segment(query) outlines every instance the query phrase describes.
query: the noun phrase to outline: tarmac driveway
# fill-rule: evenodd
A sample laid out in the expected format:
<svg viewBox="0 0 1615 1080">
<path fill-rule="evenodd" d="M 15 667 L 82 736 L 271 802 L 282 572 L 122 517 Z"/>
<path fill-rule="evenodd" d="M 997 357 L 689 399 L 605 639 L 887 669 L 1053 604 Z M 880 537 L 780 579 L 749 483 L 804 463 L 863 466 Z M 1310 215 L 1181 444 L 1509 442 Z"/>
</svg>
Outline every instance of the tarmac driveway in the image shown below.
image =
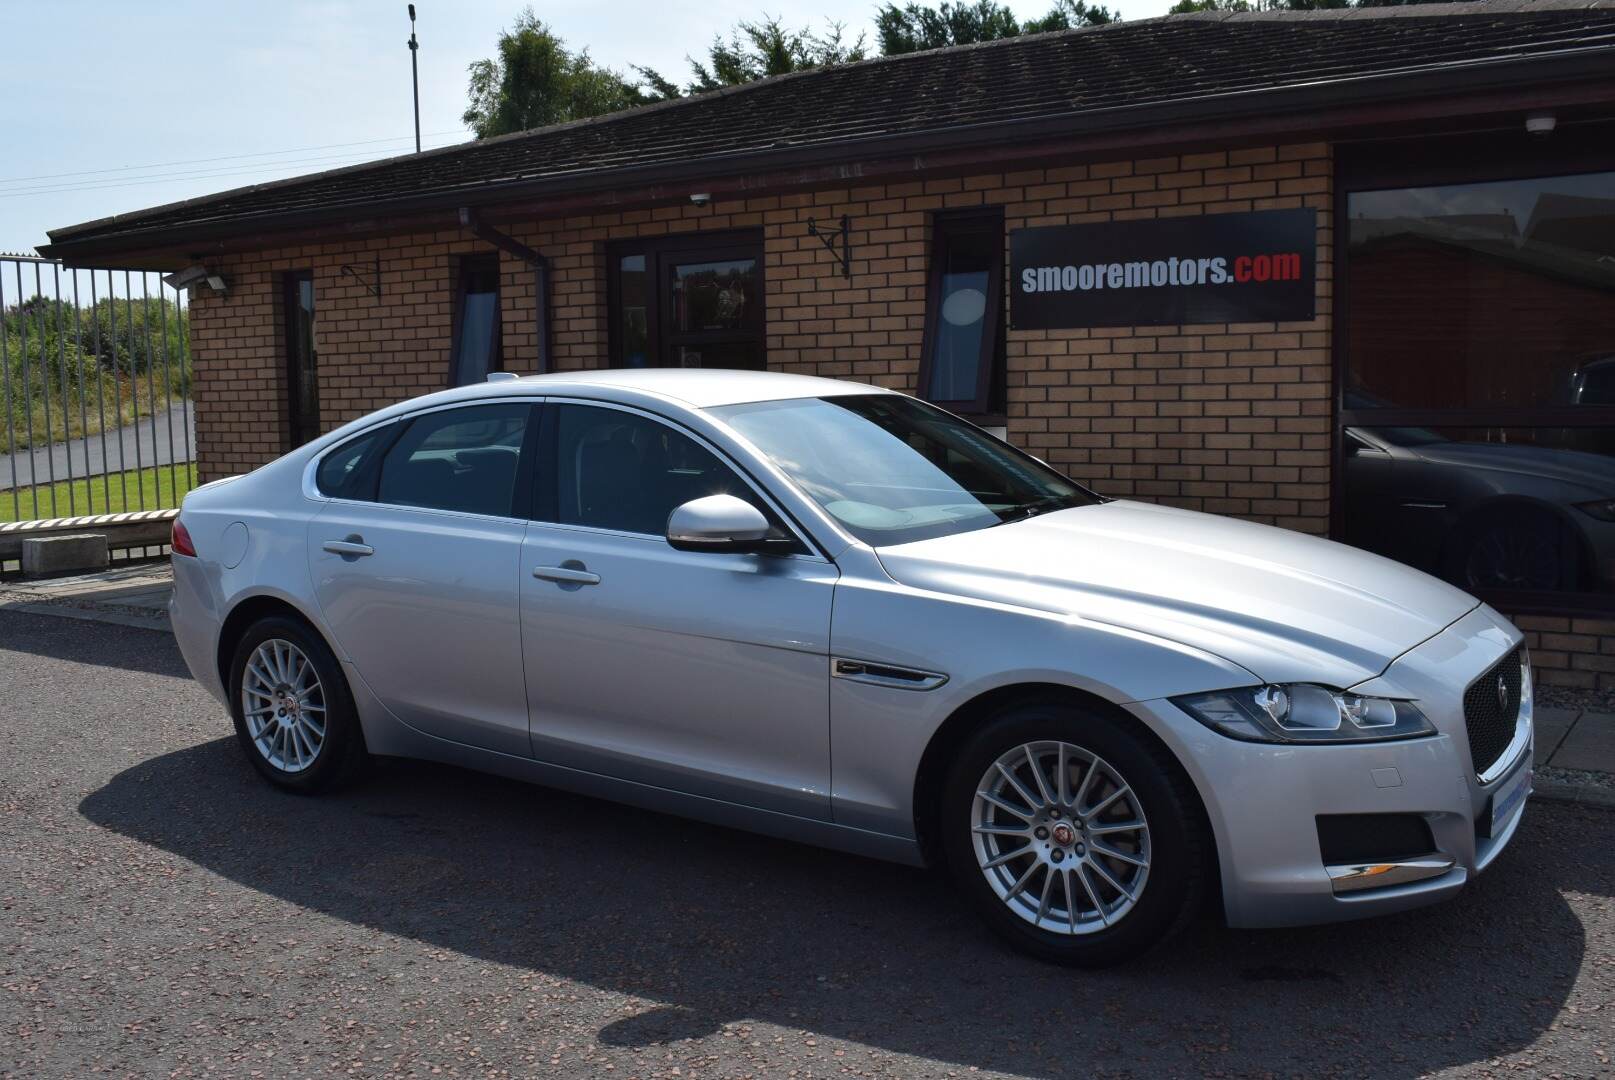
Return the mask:
<svg viewBox="0 0 1615 1080">
<path fill-rule="evenodd" d="M 187 678 L 169 636 L 146 630 L 0 611 L 0 1075 L 357 1076 L 1228 1076 L 1609 1075 L 1615 1019 L 1615 813 L 1562 805 L 1534 805 L 1510 853 L 1456 903 L 1356 925 L 1287 931 L 1229 932 L 1209 920 L 1145 962 L 1103 974 L 1062 971 L 1006 953 L 933 875 L 452 770 L 398 762 L 341 796 L 313 799 L 275 793 L 254 775 L 231 740 L 219 707 Z"/>
</svg>

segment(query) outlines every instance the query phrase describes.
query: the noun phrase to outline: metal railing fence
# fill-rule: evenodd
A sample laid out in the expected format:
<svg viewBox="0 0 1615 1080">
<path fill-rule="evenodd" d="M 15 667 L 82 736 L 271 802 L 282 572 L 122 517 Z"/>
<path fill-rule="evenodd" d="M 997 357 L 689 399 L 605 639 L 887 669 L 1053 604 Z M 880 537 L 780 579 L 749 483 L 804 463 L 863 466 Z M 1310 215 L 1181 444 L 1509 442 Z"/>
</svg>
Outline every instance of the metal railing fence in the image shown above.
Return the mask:
<svg viewBox="0 0 1615 1080">
<path fill-rule="evenodd" d="M 24 255 L 0 255 L 0 522 L 172 508 L 194 484 L 195 444 L 187 309 L 182 291 L 169 288 L 155 271 L 69 268 L 55 261 Z"/>
</svg>

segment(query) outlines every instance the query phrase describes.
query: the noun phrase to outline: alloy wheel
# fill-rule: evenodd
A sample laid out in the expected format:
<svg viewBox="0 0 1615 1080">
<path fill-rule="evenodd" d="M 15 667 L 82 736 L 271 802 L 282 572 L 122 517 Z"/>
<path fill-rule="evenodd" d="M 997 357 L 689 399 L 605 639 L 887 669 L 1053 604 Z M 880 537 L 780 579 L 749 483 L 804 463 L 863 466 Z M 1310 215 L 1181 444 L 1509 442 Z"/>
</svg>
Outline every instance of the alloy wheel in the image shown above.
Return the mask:
<svg viewBox="0 0 1615 1080">
<path fill-rule="evenodd" d="M 1064 741 L 1037 741 L 1017 746 L 1000 756 L 979 780 L 971 817 L 974 848 L 979 866 L 992 890 L 1017 916 L 1040 929 L 1064 935 L 1090 934 L 1113 926 L 1134 908 L 1148 880 L 1151 854 L 1149 826 L 1139 799 L 1119 772 L 1097 755 Z"/>
<path fill-rule="evenodd" d="M 313 664 L 295 644 L 280 638 L 270 638 L 260 643 L 247 659 L 242 679 L 242 707 L 248 734 L 263 759 L 272 767 L 284 773 L 299 773 L 315 764 L 324 745 L 327 727 L 325 693 Z"/>
</svg>

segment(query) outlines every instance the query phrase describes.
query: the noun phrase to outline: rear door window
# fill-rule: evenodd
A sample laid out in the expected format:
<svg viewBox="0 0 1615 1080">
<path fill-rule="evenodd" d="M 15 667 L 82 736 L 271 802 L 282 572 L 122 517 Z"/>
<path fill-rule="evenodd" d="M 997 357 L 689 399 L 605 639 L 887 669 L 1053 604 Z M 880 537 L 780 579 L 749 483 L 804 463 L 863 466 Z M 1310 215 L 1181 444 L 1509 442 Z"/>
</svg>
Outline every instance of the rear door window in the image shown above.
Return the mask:
<svg viewBox="0 0 1615 1080">
<path fill-rule="evenodd" d="M 525 402 L 469 406 L 426 414 L 412 421 L 381 462 L 378 499 L 381 503 L 496 516 L 513 516 L 518 469 L 532 406 Z"/>
</svg>

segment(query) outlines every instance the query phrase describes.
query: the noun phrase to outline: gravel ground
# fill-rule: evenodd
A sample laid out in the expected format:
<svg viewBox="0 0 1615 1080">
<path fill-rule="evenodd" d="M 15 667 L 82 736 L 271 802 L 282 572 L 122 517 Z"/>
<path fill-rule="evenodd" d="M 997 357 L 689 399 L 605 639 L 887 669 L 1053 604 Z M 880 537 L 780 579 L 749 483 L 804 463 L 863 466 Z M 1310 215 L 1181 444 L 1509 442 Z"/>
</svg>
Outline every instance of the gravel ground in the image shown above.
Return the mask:
<svg viewBox="0 0 1615 1080">
<path fill-rule="evenodd" d="M 1532 689 L 1537 705 L 1564 709 L 1589 710 L 1594 712 L 1615 714 L 1615 688 L 1599 690 L 1538 684 Z"/>
<path fill-rule="evenodd" d="M 933 875 L 436 767 L 391 763 L 358 790 L 319 800 L 274 793 L 249 770 L 213 701 L 187 679 L 169 636 L 151 631 L 0 611 L 0 1076 L 911 1077 L 964 1076 L 1609 1076 L 1615 1065 L 1615 813 L 1568 805 L 1534 805 L 1511 851 L 1458 900 L 1433 909 L 1351 925 L 1284 931 L 1227 931 L 1206 920 L 1169 948 L 1125 969 L 1084 975 L 1040 965 L 1003 951 Z"/>
</svg>

